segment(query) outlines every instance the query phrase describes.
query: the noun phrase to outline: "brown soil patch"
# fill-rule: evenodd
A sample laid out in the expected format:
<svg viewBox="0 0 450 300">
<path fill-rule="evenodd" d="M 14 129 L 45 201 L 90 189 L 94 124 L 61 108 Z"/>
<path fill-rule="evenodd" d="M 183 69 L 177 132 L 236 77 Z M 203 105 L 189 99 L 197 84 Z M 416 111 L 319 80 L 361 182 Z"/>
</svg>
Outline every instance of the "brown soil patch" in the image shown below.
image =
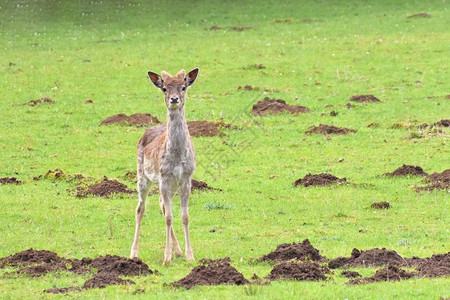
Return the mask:
<svg viewBox="0 0 450 300">
<path fill-rule="evenodd" d="M 229 28 L 231 29 L 229 30 L 238 31 L 243 31 L 247 30 L 252 29 L 252 27 L 246 26 L 233 26 Z"/>
<path fill-rule="evenodd" d="M 299 281 L 303 281 L 307 280 L 310 281 L 314 281 L 325 280 L 325 274 L 330 272 L 326 266 L 322 266 L 317 263 L 311 262 L 281 262 L 274 267 L 271 271 L 269 275 L 264 278 L 271 280 L 291 279 Z"/>
<path fill-rule="evenodd" d="M 380 100 L 374 96 L 369 94 L 370 95 L 355 95 L 351 96 L 349 100 L 352 101 L 361 103 L 374 102 L 380 102 Z"/>
<path fill-rule="evenodd" d="M 259 69 L 265 69 L 266 68 L 265 65 L 261 64 L 258 64 L 256 62 L 253 66 L 254 68 Z"/>
<path fill-rule="evenodd" d="M 326 258 L 319 254 L 319 250 L 313 247 L 307 238 L 301 243 L 295 243 L 289 244 L 287 243 L 278 245 L 276 249 L 268 254 L 263 256 L 258 259 L 260 261 L 288 261 L 293 259 L 302 260 L 307 260 L 320 261 Z"/>
<path fill-rule="evenodd" d="M 220 135 L 222 134 L 220 129 L 223 128 L 229 128 L 232 126 L 229 124 L 227 124 L 223 122 L 219 122 L 199 121 L 189 121 L 191 122 L 187 122 L 189 133 L 191 136 L 196 137 L 211 137 L 215 136 Z"/>
<path fill-rule="evenodd" d="M 44 98 L 33 100 L 31 100 L 25 103 L 22 104 L 25 105 L 34 106 L 36 105 L 44 103 L 53 103 L 55 102 L 51 99 L 47 97 L 44 97 Z"/>
<path fill-rule="evenodd" d="M 351 109 L 355 107 L 356 106 L 350 103 L 348 103 L 345 105 L 343 106 L 347 108 L 347 109 Z"/>
<path fill-rule="evenodd" d="M 424 12 L 420 13 L 419 13 L 408 16 L 407 18 L 431 18 L 431 14 L 427 13 L 422 13 Z"/>
<path fill-rule="evenodd" d="M 252 90 L 257 91 L 273 92 L 278 93 L 276 92 L 280 92 L 280 90 L 275 88 L 260 87 L 256 86 L 247 85 L 243 86 L 238 86 L 237 90 L 252 91 Z"/>
<path fill-rule="evenodd" d="M 440 173 L 434 173 L 427 176 L 424 180 L 424 182 L 426 182 L 430 184 L 427 186 L 422 187 L 418 187 L 417 186 L 416 191 L 431 191 L 436 189 L 443 190 L 450 190 L 450 169 L 448 169 Z"/>
<path fill-rule="evenodd" d="M 377 282 L 388 281 L 399 281 L 405 279 L 413 278 L 415 274 L 406 271 L 398 267 L 393 265 L 389 265 L 388 267 L 376 271 L 375 275 L 370 277 L 358 278 L 350 281 L 349 284 L 365 284 Z"/>
<path fill-rule="evenodd" d="M 293 114 L 297 114 L 307 112 L 309 112 L 309 109 L 303 106 L 291 105 L 287 104 L 284 100 L 280 99 L 272 99 L 265 97 L 263 101 L 259 101 L 253 105 L 252 113 L 256 115 L 261 116 L 268 114 L 278 114 L 284 112 L 289 112 Z"/>
<path fill-rule="evenodd" d="M 191 184 L 191 191 L 197 190 L 204 191 L 214 191 L 212 190 L 223 191 L 220 189 L 214 188 L 207 185 L 207 183 L 203 181 L 199 181 L 192 179 Z"/>
<path fill-rule="evenodd" d="M 352 250 L 351 257 L 340 257 L 330 260 L 328 264 L 329 268 L 333 269 L 341 267 L 352 267 L 363 266 L 368 267 L 388 265 L 407 265 L 406 260 L 401 257 L 397 252 L 392 250 L 388 250 L 384 248 L 380 249 L 376 248 L 365 251 L 361 251 L 355 248 Z"/>
<path fill-rule="evenodd" d="M 444 254 L 436 254 L 429 258 L 419 259 L 416 263 L 414 259 L 409 260 L 413 263 L 415 262 L 420 277 L 433 277 L 450 276 L 450 252 Z"/>
<path fill-rule="evenodd" d="M 20 181 L 15 177 L 3 177 L 5 178 L 0 178 L 0 185 L 7 184 L 13 184 L 18 185 L 23 183 Z"/>
<path fill-rule="evenodd" d="M 83 289 L 94 288 L 103 288 L 110 285 L 128 285 L 135 284 L 133 281 L 129 280 L 124 280 L 113 274 L 100 272 L 95 275 L 91 278 L 86 281 L 83 286 Z"/>
<path fill-rule="evenodd" d="M 304 178 L 300 178 L 295 181 L 294 180 L 293 186 L 296 187 L 300 185 L 305 187 L 314 186 L 325 186 L 337 183 L 338 184 L 342 184 L 347 183 L 347 182 L 346 178 L 339 178 L 331 174 L 326 173 L 322 173 L 320 174 L 307 174 Z"/>
<path fill-rule="evenodd" d="M 200 260 L 201 265 L 194 268 L 187 276 L 180 280 L 172 283 L 173 286 L 189 289 L 197 285 L 219 285 L 223 284 L 232 285 L 242 285 L 250 283 L 246 278 L 233 267 L 230 264 L 231 260 L 227 257 L 226 258 L 217 260 L 205 259 Z"/>
<path fill-rule="evenodd" d="M 60 288 L 55 287 L 50 289 L 45 289 L 44 291 L 45 293 L 60 294 L 66 294 L 75 291 L 81 291 L 82 289 L 78 287 L 74 287 Z"/>
<path fill-rule="evenodd" d="M 450 119 L 443 119 L 433 124 L 435 126 L 450 127 Z"/>
<path fill-rule="evenodd" d="M 214 25 L 209 28 L 205 28 L 205 30 L 220 30 L 224 29 L 224 28 Z"/>
<path fill-rule="evenodd" d="M 389 176 L 406 176 L 410 175 L 415 176 L 427 176 L 428 174 L 419 166 L 407 165 L 403 164 L 402 167 L 397 168 L 396 170 L 391 173 L 387 173 L 384 175 Z"/>
<path fill-rule="evenodd" d="M 87 179 L 81 174 L 77 174 L 71 175 L 64 173 L 61 169 L 57 168 L 54 170 L 48 170 L 45 174 L 33 177 L 34 182 L 35 181 L 40 180 L 44 178 L 47 179 L 58 179 L 56 180 L 62 179 L 66 179 L 67 181 L 78 180 Z"/>
<path fill-rule="evenodd" d="M 125 185 L 115 180 L 110 180 L 104 177 L 103 181 L 95 184 L 86 188 L 81 186 L 76 188 L 76 197 L 85 197 L 89 195 L 93 195 L 103 197 L 108 197 L 114 194 L 120 194 L 118 193 L 127 194 L 132 194 L 137 192 L 130 189 Z"/>
<path fill-rule="evenodd" d="M 375 202 L 371 204 L 371 208 L 378 209 L 389 209 L 390 207 L 390 203 L 385 201 L 381 201 L 383 202 Z"/>
<path fill-rule="evenodd" d="M 346 128 L 341 128 L 336 126 L 323 124 L 318 125 L 320 126 L 311 126 L 309 130 L 304 133 L 308 135 L 313 134 L 321 134 L 325 135 L 334 134 L 341 135 L 345 135 L 349 133 L 353 133 L 356 132 L 355 130 Z"/>
<path fill-rule="evenodd" d="M 122 125 L 145 126 L 152 124 L 159 124 L 160 122 L 157 117 L 153 116 L 149 114 L 137 113 L 139 114 L 134 114 L 129 116 L 125 114 L 118 114 L 108 117 L 99 124 L 101 125 L 122 124 Z"/>
<path fill-rule="evenodd" d="M 93 277 L 84 283 L 83 289 L 96 287 L 100 288 L 114 284 L 134 284 L 129 280 L 123 280 L 117 276 L 137 276 L 153 274 L 155 272 L 148 268 L 148 266 L 139 259 L 130 259 L 113 255 L 101 256 L 97 258 L 68 259 L 59 256 L 55 253 L 47 250 L 39 250 L 29 249 L 7 257 L 0 258 L 0 269 L 9 266 L 19 268 L 16 272 L 18 274 L 25 274 L 34 277 L 44 275 L 50 272 L 63 271 L 79 274 L 84 274 L 93 273 L 95 269 L 98 271 Z M 77 290 L 82 290 L 78 287 L 55 288 L 55 287 L 44 291 L 50 293 L 65 293 Z"/>
<path fill-rule="evenodd" d="M 341 275 L 347 278 L 354 278 L 361 277 L 361 274 L 355 271 L 351 271 L 347 270 L 342 272 L 341 271 Z"/>
</svg>

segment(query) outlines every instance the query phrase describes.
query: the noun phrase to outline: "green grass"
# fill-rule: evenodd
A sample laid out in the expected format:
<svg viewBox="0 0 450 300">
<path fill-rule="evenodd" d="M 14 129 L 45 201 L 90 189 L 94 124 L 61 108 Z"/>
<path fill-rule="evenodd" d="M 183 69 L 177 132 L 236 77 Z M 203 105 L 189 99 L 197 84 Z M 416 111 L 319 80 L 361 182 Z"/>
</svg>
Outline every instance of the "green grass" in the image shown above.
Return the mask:
<svg viewBox="0 0 450 300">
<path fill-rule="evenodd" d="M 78 198 L 67 192 L 75 187 L 74 183 L 61 180 L 31 180 L 50 169 L 59 168 L 70 174 L 81 173 L 99 180 L 104 176 L 116 178 L 133 188 L 134 182 L 124 180 L 125 172 L 135 170 L 136 144 L 145 129 L 125 126 L 98 126 L 105 117 L 118 113 L 150 113 L 165 121 L 166 112 L 162 96 L 147 79 L 146 70 L 175 72 L 200 67 L 200 76 L 189 92 L 186 113 L 188 120 L 223 120 L 238 127 L 224 130 L 225 136 L 194 139 L 197 156 L 196 178 L 224 191 L 193 193 L 190 200 L 191 238 L 196 259 L 230 256 L 234 266 L 248 278 L 255 273 L 262 277 L 269 273 L 271 266 L 253 261 L 282 243 L 307 239 L 327 257 L 348 256 L 354 247 L 361 249 L 384 247 L 398 251 L 400 255 L 425 257 L 449 251 L 449 200 L 447 192 L 417 193 L 411 187 L 420 183 L 420 178 L 388 178 L 379 176 L 404 164 L 420 165 L 427 172 L 440 172 L 449 168 L 448 129 L 441 135 L 424 133 L 405 125 L 436 122 L 449 116 L 448 84 L 450 25 L 447 2 L 438 1 L 228 1 L 158 2 L 132 1 L 3 1 L 0 5 L 0 84 L 2 108 L 0 112 L 0 177 L 15 176 L 25 183 L 18 186 L 0 185 L 0 258 L 30 248 L 51 250 L 62 256 L 78 258 L 112 254 L 128 256 L 134 231 L 135 195 L 104 199 L 96 197 Z M 188 292 L 163 285 L 183 278 L 196 264 L 177 258 L 168 268 L 162 265 L 165 238 L 164 225 L 156 196 L 150 196 L 141 232 L 140 255 L 150 268 L 159 270 L 160 274 L 136 279 L 133 286 L 116 286 L 70 294 L 77 298 L 249 298 L 374 299 L 411 298 L 436 299 L 450 296 L 449 278 L 415 279 L 401 282 L 351 286 L 335 271 L 326 282 L 275 282 L 267 286 L 247 287 L 222 286 L 194 288 Z M 47 288 L 81 285 L 85 277 L 62 273 L 36 278 L 13 276 L 0 278 L 0 298 L 11 299 L 54 297 L 41 292 Z M 266 96 L 284 99 L 290 104 L 307 106 L 312 112 L 296 116 L 285 114 L 255 118 L 250 112 L 252 105 Z M 292 182 L 308 173 L 328 172 L 348 179 L 351 185 L 320 188 L 292 188 Z M 356 129 L 356 133 L 345 136 L 304 135 L 309 127 L 321 123 Z M 382 101 L 347 109 L 348 98 L 355 94 L 373 94 Z M 20 104 L 43 97 L 51 97 L 56 103 L 31 107 Z M 175 228 L 181 241 L 182 235 L 179 205 L 174 204 Z M 372 210 L 369 204 L 380 201 L 390 201 L 391 210 Z M 263 87 L 270 91 L 238 91 L 236 87 L 245 85 Z M 406 18 L 418 12 L 429 12 L 432 18 Z M 232 31 L 231 26 L 250 26 L 248 30 Z M 335 117 L 328 116 L 331 109 L 340 113 Z M 253 68 L 253 64 L 264 64 L 264 69 Z M 204 30 L 214 25 L 223 30 Z M 369 276 L 373 269 L 360 271 Z M 89 97 L 94 104 L 84 104 Z"/>
</svg>

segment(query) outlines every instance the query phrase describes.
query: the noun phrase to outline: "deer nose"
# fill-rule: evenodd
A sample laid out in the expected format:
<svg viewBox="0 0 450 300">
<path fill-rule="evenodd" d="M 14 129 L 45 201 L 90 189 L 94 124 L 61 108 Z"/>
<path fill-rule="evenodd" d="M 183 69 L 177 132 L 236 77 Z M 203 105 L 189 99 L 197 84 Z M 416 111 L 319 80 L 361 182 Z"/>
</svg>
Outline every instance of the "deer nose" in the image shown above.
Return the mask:
<svg viewBox="0 0 450 300">
<path fill-rule="evenodd" d="M 179 99 L 178 97 L 171 97 L 170 99 L 170 103 L 173 104 L 174 104 L 178 103 Z"/>
</svg>

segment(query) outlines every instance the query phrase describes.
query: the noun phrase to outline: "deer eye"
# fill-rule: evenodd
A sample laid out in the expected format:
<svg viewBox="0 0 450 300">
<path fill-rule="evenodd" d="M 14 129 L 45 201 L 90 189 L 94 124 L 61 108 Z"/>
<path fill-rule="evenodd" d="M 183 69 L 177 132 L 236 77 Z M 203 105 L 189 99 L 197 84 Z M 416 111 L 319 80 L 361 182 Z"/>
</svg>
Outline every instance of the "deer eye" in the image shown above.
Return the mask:
<svg viewBox="0 0 450 300">
<path fill-rule="evenodd" d="M 162 88 L 162 90 L 164 93 L 168 90 L 166 88 Z"/>
<path fill-rule="evenodd" d="M 186 89 L 186 87 L 184 85 L 182 88 L 182 91 L 185 91 Z"/>
</svg>

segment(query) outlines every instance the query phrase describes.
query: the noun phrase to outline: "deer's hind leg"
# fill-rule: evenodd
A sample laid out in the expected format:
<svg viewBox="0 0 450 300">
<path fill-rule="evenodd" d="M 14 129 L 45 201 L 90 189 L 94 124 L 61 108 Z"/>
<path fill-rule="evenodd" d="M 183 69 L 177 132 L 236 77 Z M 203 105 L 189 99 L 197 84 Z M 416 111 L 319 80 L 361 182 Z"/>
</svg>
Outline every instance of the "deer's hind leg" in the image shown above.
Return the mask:
<svg viewBox="0 0 450 300">
<path fill-rule="evenodd" d="M 172 250 L 173 250 L 176 257 L 179 257 L 183 255 L 183 254 L 179 245 L 179 243 L 177 239 L 176 238 L 173 227 L 172 225 L 170 233 L 171 238 Z M 163 216 L 165 217 L 165 212 L 164 201 L 162 195 L 160 195 L 159 200 L 159 202 Z"/>
<path fill-rule="evenodd" d="M 133 245 L 132 243 L 130 258 L 134 258 L 138 257 L 138 244 L 140 228 L 142 219 L 145 211 L 146 201 L 151 185 L 151 183 L 147 177 L 143 174 L 138 171 L 138 196 L 139 194 L 135 217 L 136 221 L 136 226 Z"/>
</svg>

